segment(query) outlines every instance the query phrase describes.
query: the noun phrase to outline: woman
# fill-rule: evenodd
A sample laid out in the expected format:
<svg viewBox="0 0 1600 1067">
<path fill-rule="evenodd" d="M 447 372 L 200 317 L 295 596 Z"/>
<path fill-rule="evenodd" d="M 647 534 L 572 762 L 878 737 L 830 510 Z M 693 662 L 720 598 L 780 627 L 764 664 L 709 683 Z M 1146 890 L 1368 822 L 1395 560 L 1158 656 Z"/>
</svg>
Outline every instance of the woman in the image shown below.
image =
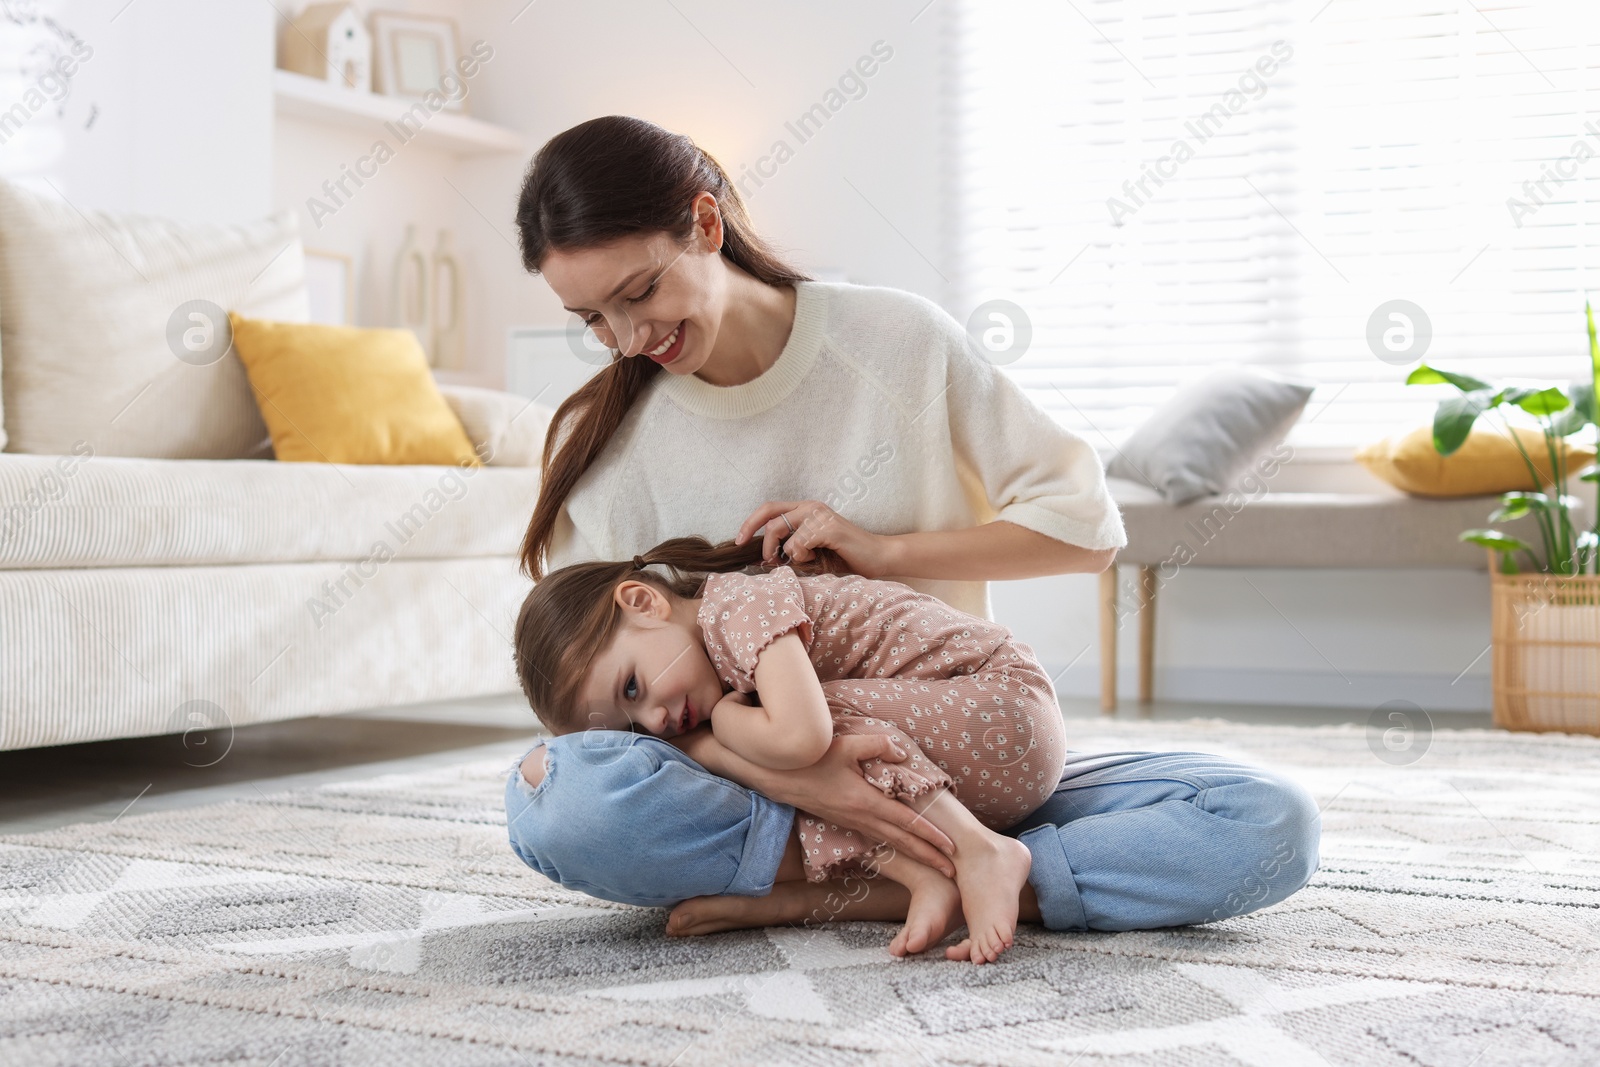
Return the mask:
<svg viewBox="0 0 1600 1067">
<path fill-rule="evenodd" d="M 767 561 L 804 560 L 827 547 L 866 577 L 892 577 L 974 614 L 990 618 L 987 581 L 1104 570 L 1126 538 L 1093 449 L 1049 417 L 968 345 L 964 331 L 936 304 L 900 291 L 810 282 L 758 236 L 724 171 L 690 140 L 638 119 L 612 116 L 580 124 L 542 147 L 525 176 L 517 217 L 524 260 L 618 357 L 559 408 L 546 443 L 543 486 L 522 549 L 530 576 L 582 559 L 626 559 L 673 535 L 761 540 Z M 555 738 L 530 750 L 506 782 L 511 846 L 524 861 L 560 883 L 613 901 L 674 906 L 669 934 L 825 917 L 905 919 L 906 896 L 896 886 L 831 896 L 828 885 L 771 895 L 797 811 L 874 836 L 953 876 L 945 835 L 864 781 L 860 760 L 896 757 L 885 737 L 839 737 L 822 763 L 797 771 L 771 771 L 737 758 L 702 727 L 668 742 L 600 728 Z M 1193 753 L 1072 753 L 1053 799 L 1012 833 L 1030 848 L 1033 869 L 1020 900 L 1022 918 L 1056 929 L 1122 930 L 1209 921 L 1265 907 L 1300 888 L 1316 868 L 1319 815 L 1304 789 L 1259 769 Z"/>
</svg>

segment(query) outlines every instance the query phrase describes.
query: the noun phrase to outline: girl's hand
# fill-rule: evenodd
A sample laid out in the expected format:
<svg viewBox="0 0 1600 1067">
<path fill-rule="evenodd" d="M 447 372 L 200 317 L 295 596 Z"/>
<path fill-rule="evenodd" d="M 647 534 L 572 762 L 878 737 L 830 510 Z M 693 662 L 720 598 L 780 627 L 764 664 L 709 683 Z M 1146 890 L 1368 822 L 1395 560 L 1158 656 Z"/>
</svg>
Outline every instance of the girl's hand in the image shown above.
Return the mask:
<svg viewBox="0 0 1600 1067">
<path fill-rule="evenodd" d="M 763 771 L 758 780 L 743 783 L 770 798 L 887 843 L 914 860 L 954 878 L 956 870 L 948 857 L 955 850 L 951 839 L 909 805 L 890 798 L 865 780 L 859 763 L 872 757 L 898 763 L 907 757 L 885 735 L 846 735 L 835 737 L 823 758 L 811 766 L 787 771 Z"/>
<path fill-rule="evenodd" d="M 739 529 L 734 541 L 740 545 L 751 539 L 764 524 L 763 554 L 767 564 L 777 564 L 780 545 L 790 560 L 803 563 L 814 558 L 813 548 L 823 547 L 837 552 L 854 572 L 869 578 L 880 578 L 893 573 L 893 541 L 889 536 L 871 533 L 846 520 L 821 501 L 768 501 L 757 508 Z"/>
</svg>

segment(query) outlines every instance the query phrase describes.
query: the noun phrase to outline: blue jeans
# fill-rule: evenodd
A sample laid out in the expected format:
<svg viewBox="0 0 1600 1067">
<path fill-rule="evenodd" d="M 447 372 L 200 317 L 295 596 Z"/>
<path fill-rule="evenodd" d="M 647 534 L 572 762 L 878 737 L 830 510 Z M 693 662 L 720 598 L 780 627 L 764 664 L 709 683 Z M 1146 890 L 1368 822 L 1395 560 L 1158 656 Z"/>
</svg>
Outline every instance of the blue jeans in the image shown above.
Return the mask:
<svg viewBox="0 0 1600 1067">
<path fill-rule="evenodd" d="M 1046 927 L 1062 930 L 1129 930 L 1202 923 L 1244 914 L 1277 902 L 1301 888 L 1317 868 L 1321 820 L 1317 805 L 1301 786 L 1262 769 L 1202 753 L 1073 753 L 1055 793 L 1039 810 L 1006 832 L 1029 846 L 1033 861 L 1030 877 Z M 510 847 L 524 863 L 560 884 L 603 899 L 644 906 L 670 906 L 689 897 L 728 894 L 759 896 L 769 893 L 793 827 L 794 809 L 710 773 L 670 744 L 641 734 L 587 731 L 547 740 L 546 774 L 538 787 L 530 786 L 513 764 L 505 790 Z"/>
</svg>

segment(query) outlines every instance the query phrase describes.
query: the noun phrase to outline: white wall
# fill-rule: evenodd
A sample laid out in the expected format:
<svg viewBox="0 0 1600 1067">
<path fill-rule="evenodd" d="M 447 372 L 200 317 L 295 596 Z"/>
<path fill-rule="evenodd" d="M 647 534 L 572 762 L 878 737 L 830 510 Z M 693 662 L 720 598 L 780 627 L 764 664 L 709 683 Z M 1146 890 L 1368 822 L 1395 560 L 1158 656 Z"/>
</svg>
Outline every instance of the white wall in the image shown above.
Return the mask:
<svg viewBox="0 0 1600 1067">
<path fill-rule="evenodd" d="M 408 227 L 413 226 L 424 253 L 432 252 L 441 231 L 449 231 L 461 255 L 468 291 L 478 288 L 478 252 L 472 240 L 461 246 L 462 231 L 475 220 L 449 189 L 448 181 L 461 166 L 451 155 L 416 144 L 400 146 L 393 158 L 330 215 L 310 212 L 307 204 L 314 198 L 325 205 L 335 202 L 323 192 L 323 183 L 336 180 L 372 148 L 373 135 L 313 121 L 282 117 L 276 122 L 273 180 L 276 207 L 295 211 L 299 218 L 303 243 L 307 249 L 351 256 L 356 278 L 355 323 L 368 326 L 394 325 L 393 269 Z M 478 333 L 469 337 L 472 367 L 494 367 L 500 359 L 501 342 Z M 479 370 L 476 375 L 490 381 L 494 374 Z M 482 322 L 475 313 L 468 323 Z"/>
<path fill-rule="evenodd" d="M 91 49 L 71 80 L 70 94 L 37 114 L 29 124 L 51 129 L 49 153 L 5 168 L 7 149 L 0 147 L 0 169 L 51 182 L 77 207 L 152 213 L 191 221 L 232 221 L 264 215 L 271 206 L 271 29 L 274 17 L 270 5 L 174 0 L 127 5 L 126 0 L 57 0 L 12 13 L 24 23 L 0 24 L 7 37 L 35 44 L 61 40 L 43 20 L 52 19 Z M 0 101 L 0 108 L 10 107 L 16 96 Z"/>
<path fill-rule="evenodd" d="M 737 180 L 783 137 L 795 147 L 794 156 L 759 187 L 750 182 L 749 207 L 760 229 L 807 268 L 848 270 L 850 280 L 905 288 L 938 298 L 946 265 L 941 230 L 939 110 L 940 58 L 939 22 L 932 9 L 912 22 L 925 0 L 868 5 L 833 1 L 800 5 L 756 5 L 725 0 L 684 0 L 675 4 L 621 0 L 559 4 L 507 0 L 473 5 L 464 15 L 465 37 L 486 40 L 507 58 L 487 65 L 480 89 L 484 114 L 525 133 L 533 146 L 583 120 L 611 113 L 634 114 L 692 136 Z M 512 222 L 523 160 L 482 162 L 467 177 L 463 190 L 505 240 L 486 245 L 486 328 L 565 325 L 567 317 L 545 284 L 522 275 Z M 783 127 L 817 102 L 879 40 L 894 53 L 866 83 L 865 94 L 846 103 L 803 145 Z"/>
</svg>

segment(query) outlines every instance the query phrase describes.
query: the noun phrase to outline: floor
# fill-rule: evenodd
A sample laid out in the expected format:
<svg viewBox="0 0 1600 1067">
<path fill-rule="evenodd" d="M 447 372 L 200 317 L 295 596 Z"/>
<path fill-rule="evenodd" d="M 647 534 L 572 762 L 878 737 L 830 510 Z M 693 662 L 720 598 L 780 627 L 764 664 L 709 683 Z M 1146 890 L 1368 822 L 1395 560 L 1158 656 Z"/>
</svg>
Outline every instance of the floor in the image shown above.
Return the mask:
<svg viewBox="0 0 1600 1067">
<path fill-rule="evenodd" d="M 0 753 L 0 833 L 27 833 L 80 822 L 109 822 L 130 811 L 145 812 L 190 807 L 243 796 L 445 765 L 533 745 L 539 731 L 519 693 L 505 696 L 366 711 L 253 726 L 201 735 L 171 735 L 86 743 Z M 1319 725 L 1367 722 L 1372 710 L 1269 706 L 1234 706 L 1156 702 L 1146 710 L 1154 721 L 1213 718 L 1252 724 Z M 1434 728 L 1489 727 L 1491 717 L 1486 713 L 1434 713 Z M 1062 709 L 1068 719 L 1101 719 L 1096 702 L 1065 700 Z M 1140 719 L 1141 706 L 1128 700 L 1118 712 L 1119 719 Z"/>
</svg>

